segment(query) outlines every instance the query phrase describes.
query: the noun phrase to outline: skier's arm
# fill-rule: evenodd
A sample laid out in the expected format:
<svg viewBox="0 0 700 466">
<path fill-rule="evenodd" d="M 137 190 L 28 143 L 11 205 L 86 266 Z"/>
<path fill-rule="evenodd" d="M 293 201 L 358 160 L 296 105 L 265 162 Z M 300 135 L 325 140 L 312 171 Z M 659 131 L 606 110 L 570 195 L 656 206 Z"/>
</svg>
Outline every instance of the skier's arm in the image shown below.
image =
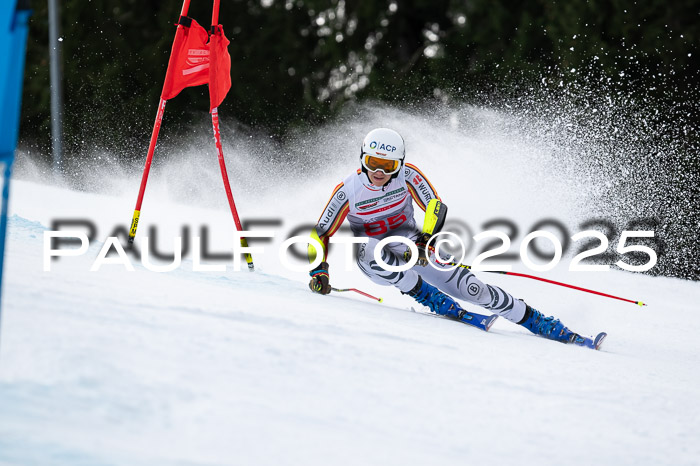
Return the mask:
<svg viewBox="0 0 700 466">
<path fill-rule="evenodd" d="M 329 239 L 339 228 L 349 212 L 349 206 L 348 195 L 345 188 L 344 183 L 340 183 L 334 190 L 316 225 L 311 233 L 311 237 L 319 242 L 323 247 L 322 251 L 318 251 L 310 244 L 308 250 L 308 254 L 309 262 L 312 263 L 320 252 L 324 262 L 326 261 L 328 248 Z"/>
<path fill-rule="evenodd" d="M 427 244 L 431 236 L 439 231 L 442 227 L 447 209 L 441 202 L 441 200 L 435 189 L 427 178 L 415 165 L 407 163 L 405 166 L 404 173 L 406 184 L 413 199 L 416 203 L 426 214 L 424 222 L 424 226 L 422 234 L 417 238 L 416 243 L 419 252 L 418 265 L 425 266 L 428 262 L 428 257 Z M 405 260 L 410 260 L 410 252 L 405 253 Z"/>
<path fill-rule="evenodd" d="M 328 248 L 329 239 L 338 229 L 347 215 L 349 210 L 349 203 L 347 194 L 344 188 L 344 184 L 340 183 L 335 189 L 320 218 L 317 224 L 311 232 L 311 238 L 319 242 L 322 246 L 322 250 L 318 251 L 310 244 L 308 250 L 309 261 L 312 262 L 316 259 L 318 254 L 322 254 L 322 261 L 315 269 L 311 270 L 310 275 L 312 278 L 309 284 L 312 291 L 323 294 L 328 294 L 332 290 L 329 281 L 329 265 L 326 261 Z"/>
<path fill-rule="evenodd" d="M 436 199 L 441 200 L 435 189 L 424 174 L 414 165 L 406 162 L 404 170 L 404 175 L 408 189 L 413 199 L 421 210 L 425 211 L 428 204 L 432 199 Z"/>
<path fill-rule="evenodd" d="M 444 225 L 447 212 L 447 206 L 437 199 L 432 199 L 428 204 L 425 214 L 424 222 L 422 232 L 415 241 L 418 251 L 418 256 L 417 265 L 422 266 L 428 265 L 429 251 L 435 252 L 434 247 L 428 245 L 432 236 L 439 233 Z M 404 253 L 404 261 L 409 262 L 412 254 L 409 248 Z"/>
</svg>

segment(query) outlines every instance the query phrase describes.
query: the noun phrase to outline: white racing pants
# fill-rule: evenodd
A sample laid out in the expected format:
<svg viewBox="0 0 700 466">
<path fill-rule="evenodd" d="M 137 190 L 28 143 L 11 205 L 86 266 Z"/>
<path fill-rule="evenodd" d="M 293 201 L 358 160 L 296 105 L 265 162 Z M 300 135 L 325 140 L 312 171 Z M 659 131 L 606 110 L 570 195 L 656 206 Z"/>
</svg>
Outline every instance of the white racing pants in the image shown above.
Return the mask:
<svg viewBox="0 0 700 466">
<path fill-rule="evenodd" d="M 485 308 L 513 322 L 519 322 L 524 317 L 526 305 L 522 300 L 516 299 L 501 288 L 483 283 L 468 269 L 435 262 L 433 255 L 429 258 L 431 263 L 425 266 L 414 265 L 411 269 L 401 272 L 386 271 L 374 258 L 374 252 L 379 240 L 375 238 L 369 238 L 369 242 L 360 245 L 357 261 L 359 268 L 374 282 L 381 285 L 393 285 L 401 291 L 406 293 L 414 288 L 420 275 L 423 280 L 456 299 L 465 301 Z M 381 253 L 382 260 L 390 266 L 398 266 L 406 264 L 402 256 L 407 248 L 406 244 L 399 242 L 392 242 L 385 246 Z"/>
</svg>

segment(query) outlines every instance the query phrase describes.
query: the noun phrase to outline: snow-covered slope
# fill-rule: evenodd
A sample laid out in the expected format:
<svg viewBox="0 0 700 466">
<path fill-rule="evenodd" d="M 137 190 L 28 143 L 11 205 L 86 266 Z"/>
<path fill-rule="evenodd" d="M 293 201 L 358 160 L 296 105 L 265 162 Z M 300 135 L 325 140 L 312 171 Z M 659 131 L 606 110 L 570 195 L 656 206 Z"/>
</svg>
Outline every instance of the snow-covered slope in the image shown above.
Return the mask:
<svg viewBox="0 0 700 466">
<path fill-rule="evenodd" d="M 297 224 L 314 223 L 337 179 L 354 166 L 353 156 L 310 180 L 290 176 L 271 186 L 264 174 L 257 174 L 266 189 L 240 188 L 237 195 L 241 216 L 280 218 L 276 240 L 255 256 L 257 272 L 194 272 L 190 256 L 175 271 L 155 274 L 134 260 L 134 271 L 109 263 L 96 272 L 89 271 L 107 235 L 130 220 L 138 179 L 125 177 L 123 185 L 102 173 L 94 176 L 108 187 L 100 194 L 14 180 L 4 281 L 0 354 L 0 465 L 176 464 L 531 464 L 688 465 L 700 462 L 700 374 L 699 283 L 620 272 L 571 273 L 564 266 L 540 275 L 649 303 L 645 308 L 521 278 L 482 274 L 480 278 L 508 290 L 581 333 L 609 332 L 604 349 L 598 352 L 543 340 L 500 318 L 489 334 L 433 315 L 396 290 L 375 286 L 355 269 L 344 271 L 342 250 L 333 251 L 331 277 L 336 287 L 356 287 L 385 298 L 380 304 L 351 293 L 317 296 L 307 290 L 308 275 L 283 269 L 276 254 L 278 244 Z M 575 196 L 554 178 L 551 190 L 524 198 L 514 173 L 533 160 L 508 164 L 494 156 L 475 157 L 462 174 L 468 182 L 454 184 L 455 173 L 425 168 L 455 215 L 478 227 L 483 220 L 506 215 L 527 227 L 548 214 L 578 219 L 569 201 Z M 209 227 L 212 250 L 223 251 L 233 226 L 218 183 L 206 195 L 222 203 L 202 208 L 163 188 L 171 171 L 156 168 L 144 205 L 137 244 L 156 225 L 162 251 L 184 225 Z M 57 218 L 89 218 L 97 227 L 97 237 L 85 255 L 53 261 L 51 272 L 43 272 L 43 234 Z M 426 157 L 425 165 L 444 162 L 444 158 L 506 152 L 473 141 L 460 151 L 458 142 L 433 135 L 454 153 Z M 505 182 L 499 191 L 476 173 L 501 168 Z M 241 154 L 229 147 L 231 171 Z M 257 175 L 249 166 L 246 179 Z"/>
</svg>

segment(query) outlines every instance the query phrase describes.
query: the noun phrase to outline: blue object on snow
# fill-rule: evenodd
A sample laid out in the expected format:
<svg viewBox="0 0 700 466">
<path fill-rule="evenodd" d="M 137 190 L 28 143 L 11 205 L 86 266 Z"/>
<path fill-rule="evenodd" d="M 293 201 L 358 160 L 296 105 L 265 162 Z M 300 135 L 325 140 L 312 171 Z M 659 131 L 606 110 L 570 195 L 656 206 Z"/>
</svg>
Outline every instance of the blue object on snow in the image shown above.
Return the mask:
<svg viewBox="0 0 700 466">
<path fill-rule="evenodd" d="M 9 188 L 18 137 L 22 89 L 25 61 L 25 54 L 28 31 L 28 23 L 31 12 L 29 8 L 29 2 L 25 0 L 0 1 L 0 110 L 0 164 L 3 168 L 3 179 L 0 221 L 0 298 L 2 289 L 2 276 L 7 220 Z"/>
<path fill-rule="evenodd" d="M 575 343 L 572 338 L 573 335 L 579 336 L 569 330 L 560 320 L 553 317 L 546 317 L 539 311 L 529 306 L 526 312 L 527 319 L 520 324 L 535 334 L 540 335 L 546 338 L 564 343 Z"/>
<path fill-rule="evenodd" d="M 499 316 L 495 314 L 491 315 L 484 315 L 464 310 L 455 300 L 432 285 L 419 278 L 419 282 L 416 286 L 417 290 L 413 290 L 407 293 L 420 303 L 430 308 L 432 312 L 454 319 L 466 324 L 474 326 L 482 330 L 488 331 Z"/>
<path fill-rule="evenodd" d="M 429 307 L 433 313 L 459 319 L 459 311 L 463 309 L 449 296 L 445 294 L 430 284 L 420 279 L 420 289 L 413 294 L 413 292 L 409 293 L 416 301 Z"/>
</svg>

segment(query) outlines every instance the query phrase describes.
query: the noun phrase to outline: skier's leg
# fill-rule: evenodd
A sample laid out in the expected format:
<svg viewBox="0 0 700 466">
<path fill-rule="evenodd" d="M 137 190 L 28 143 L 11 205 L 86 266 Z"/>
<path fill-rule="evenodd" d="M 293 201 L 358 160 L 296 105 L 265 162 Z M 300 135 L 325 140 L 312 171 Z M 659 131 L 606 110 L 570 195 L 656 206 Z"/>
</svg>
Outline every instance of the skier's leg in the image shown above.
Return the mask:
<svg viewBox="0 0 700 466">
<path fill-rule="evenodd" d="M 533 333 L 554 340 L 567 343 L 583 344 L 584 338 L 571 331 L 555 317 L 546 317 L 539 311 L 528 305 L 523 301 L 514 297 L 499 287 L 483 283 L 469 269 L 458 267 L 451 270 L 449 266 L 432 263 L 439 268 L 435 268 L 430 265 L 422 267 L 423 271 L 419 272 L 422 277 L 446 293 L 490 310 L 517 324 L 521 325 Z"/>
<path fill-rule="evenodd" d="M 438 314 L 456 318 L 460 318 L 464 311 L 453 299 L 422 279 L 419 274 L 424 268 L 417 266 L 402 272 L 393 272 L 384 269 L 374 258 L 374 252 L 379 240 L 370 237 L 368 242 L 360 245 L 357 261 L 360 270 L 374 282 L 381 285 L 395 285 L 403 294 L 408 294 L 422 304 L 426 305 L 434 312 Z M 405 265 L 406 261 L 402 258 L 407 246 L 403 243 L 397 242 L 388 244 L 381 252 L 381 257 L 384 262 L 391 266 Z"/>
<path fill-rule="evenodd" d="M 420 269 L 418 272 L 424 279 L 444 292 L 457 298 L 485 308 L 515 323 L 519 323 L 526 314 L 526 304 L 497 286 L 486 284 L 477 278 L 469 269 L 460 267 L 452 268 L 448 265 L 432 262 L 424 267 L 414 267 Z"/>
<path fill-rule="evenodd" d="M 521 321 L 517 323 L 535 334 L 540 335 L 546 338 L 566 343 L 573 343 L 579 345 L 585 345 L 585 338 L 578 334 L 570 330 L 558 319 L 552 316 L 546 317 L 539 311 L 528 305 L 526 309 L 526 313 Z"/>
<path fill-rule="evenodd" d="M 370 237 L 368 243 L 361 245 L 357 260 L 359 268 L 374 282 L 383 285 L 393 285 L 423 304 L 429 307 L 433 312 L 450 317 L 461 318 L 462 308 L 451 296 L 464 300 L 492 311 L 538 335 L 560 342 L 582 344 L 584 339 L 564 326 L 557 318 L 547 317 L 521 300 L 517 299 L 499 287 L 483 283 L 468 269 L 460 267 L 454 268 L 432 261 L 436 268 L 429 265 L 422 267 L 417 265 L 404 272 L 387 271 L 378 264 L 374 258 L 374 250 L 379 240 Z M 402 256 L 406 246 L 402 243 L 390 243 L 381 253 L 382 260 L 389 265 L 394 266 L 405 264 Z"/>
<path fill-rule="evenodd" d="M 375 261 L 374 254 L 375 248 L 379 241 L 375 238 L 369 238 L 368 242 L 360 245 L 357 260 L 358 268 L 375 283 L 382 285 L 392 285 L 397 287 L 401 291 L 405 293 L 412 289 L 418 281 L 419 277 L 417 272 L 412 269 L 402 272 L 394 272 L 386 270 Z M 391 243 L 381 251 L 381 257 L 384 262 L 391 266 L 396 266 L 405 264 L 400 252 L 406 249 L 405 243 Z"/>
</svg>

